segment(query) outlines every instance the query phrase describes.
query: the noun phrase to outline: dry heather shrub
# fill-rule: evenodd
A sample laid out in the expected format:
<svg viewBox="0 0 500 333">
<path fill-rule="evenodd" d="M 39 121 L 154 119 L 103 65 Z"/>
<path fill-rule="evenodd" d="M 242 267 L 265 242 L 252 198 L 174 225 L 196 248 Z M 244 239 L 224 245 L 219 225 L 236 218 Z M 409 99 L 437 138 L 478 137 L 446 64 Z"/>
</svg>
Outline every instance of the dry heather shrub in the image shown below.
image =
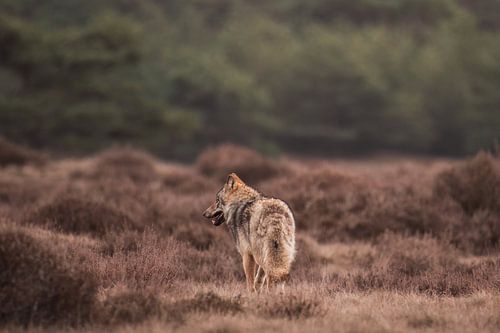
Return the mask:
<svg viewBox="0 0 500 333">
<path fill-rule="evenodd" d="M 107 178 L 122 178 L 129 179 L 138 183 L 147 183 L 156 180 L 158 176 L 156 171 L 154 158 L 150 155 L 143 151 L 137 150 L 130 148 L 114 148 L 106 151 L 97 156 L 97 159 L 93 170 L 90 176 L 100 179 Z"/>
<path fill-rule="evenodd" d="M 45 225 L 65 232 L 79 234 L 90 234 L 98 236 L 102 236 L 110 232 L 114 232 L 121 231 L 125 229 L 141 229 L 141 226 L 136 223 L 124 213 L 113 208 L 103 203 L 74 197 L 66 197 L 63 195 L 52 202 L 34 210 L 27 218 L 27 222 L 32 224 Z"/>
<path fill-rule="evenodd" d="M 49 241 L 44 242 L 30 235 L 29 231 L 18 227 L 8 226 L 0 226 L 0 324 L 12 322 L 24 325 L 32 324 L 46 324 L 55 323 L 78 324 L 86 321 L 91 317 L 97 286 L 94 276 L 87 271 L 81 269 L 79 265 L 65 259 Z"/>
<path fill-rule="evenodd" d="M 0 137 L 0 167 L 11 165 L 20 165 L 31 164 L 40 165 L 45 163 L 47 158 L 42 154 L 35 151 L 18 145 L 8 141 L 4 138 Z"/>
<path fill-rule="evenodd" d="M 171 193 L 166 191 L 162 191 L 159 187 L 148 184 L 139 184 L 129 179 L 111 178 L 105 178 L 107 179 L 87 180 L 83 182 L 70 182 L 58 197 L 92 198 L 93 202 L 105 203 L 109 207 L 116 211 L 125 213 L 131 220 L 138 224 L 139 230 L 147 226 L 156 225 L 172 213 L 163 208 L 166 201 L 176 196 Z"/>
<path fill-rule="evenodd" d="M 499 250 L 500 241 L 500 164 L 489 154 L 482 152 L 473 159 L 459 166 L 450 169 L 438 175 L 435 181 L 434 191 L 436 198 L 449 198 L 461 206 L 466 215 L 462 218 L 450 223 L 453 243 L 464 250 L 479 253 L 484 253 Z"/>
<path fill-rule="evenodd" d="M 401 235 L 392 233 L 386 233 L 377 239 L 377 243 L 376 248 L 378 253 L 372 268 L 395 275 L 414 276 L 423 274 L 427 272 L 433 272 L 457 266 L 457 253 L 452 247 L 446 246 L 434 239 L 428 236 L 421 237 L 405 237 Z"/>
<path fill-rule="evenodd" d="M 222 297 L 213 292 L 201 292 L 196 294 L 193 298 L 179 301 L 175 302 L 172 306 L 179 311 L 183 313 L 196 312 L 205 312 L 223 314 L 233 314 L 238 313 L 243 311 L 242 307 L 238 299 L 230 299 Z"/>
<path fill-rule="evenodd" d="M 482 261 L 476 264 L 468 265 L 458 262 L 456 252 L 451 248 L 429 237 L 405 237 L 395 234 L 385 234 L 378 241 L 377 254 L 368 269 L 360 270 L 352 274 L 340 276 L 333 276 L 331 283 L 334 291 L 355 291 L 384 290 L 425 293 L 431 295 L 444 295 L 455 296 L 468 295 L 474 292 L 496 290 L 500 285 L 500 259 Z"/>
<path fill-rule="evenodd" d="M 209 251 L 199 251 L 173 238 L 156 234 L 151 231 L 147 231 L 134 239 L 134 235 L 124 236 L 127 234 L 117 235 L 111 242 L 117 242 L 113 244 L 106 244 L 102 257 L 96 257 L 94 265 L 101 285 L 107 288 L 118 284 L 124 285 L 131 290 L 155 289 L 164 290 L 175 287 L 176 283 L 181 281 L 196 282 L 227 282 L 242 281 L 243 277 L 241 260 L 233 246 L 227 247 L 214 244 Z M 126 245 L 131 240 L 130 249 L 121 247 Z"/>
<path fill-rule="evenodd" d="M 500 250 L 500 214 L 495 214 L 490 211 L 476 211 L 470 219 L 462 221 L 462 224 L 455 225 L 453 243 L 462 249 L 481 254 L 494 252 Z"/>
<path fill-rule="evenodd" d="M 289 320 L 304 319 L 312 317 L 319 317 L 326 314 L 326 309 L 323 302 L 317 297 L 313 295 L 299 294 L 280 294 L 278 295 L 267 295 L 258 297 L 256 304 L 254 305 L 256 313 L 261 316 L 271 318 L 284 318 Z"/>
<path fill-rule="evenodd" d="M 391 193 L 391 189 L 383 189 L 366 179 L 359 179 L 338 173 L 333 167 L 323 166 L 318 169 L 293 173 L 286 177 L 282 177 L 263 184 L 263 191 L 268 194 L 282 198 L 289 203 L 295 215 L 298 229 L 303 230 L 322 242 L 335 240 L 343 241 L 373 239 L 387 230 L 392 230 L 396 231 L 410 229 L 415 232 L 419 231 L 432 224 L 430 220 L 437 214 L 433 213 L 428 217 L 421 213 L 421 209 L 424 204 L 417 196 L 410 193 L 401 193 L 406 195 L 405 206 L 397 200 L 405 197 L 398 193 Z"/>
<path fill-rule="evenodd" d="M 122 253 L 135 252 L 139 250 L 140 243 L 142 238 L 142 236 L 139 232 L 131 230 L 126 230 L 119 233 L 109 233 L 104 236 L 102 240 L 103 241 L 98 251 L 100 255 L 107 256 L 112 256 L 118 253 Z"/>
<path fill-rule="evenodd" d="M 196 195 L 177 195 L 169 192 L 160 194 L 157 198 L 162 204 L 162 209 L 161 218 L 158 222 L 159 227 L 164 231 L 171 233 L 186 223 L 192 223 L 193 226 L 197 224 L 201 227 L 212 224 L 207 219 L 202 216 L 203 211 L 215 200 L 215 193 L 200 193 Z"/>
<path fill-rule="evenodd" d="M 215 245 L 207 251 L 199 251 L 189 247 L 180 258 L 181 264 L 179 267 L 179 272 L 178 279 L 181 281 L 189 281 L 206 283 L 209 282 L 219 283 L 223 281 L 227 283 L 244 281 L 244 275 L 240 256 L 233 245 L 229 247 Z"/>
<path fill-rule="evenodd" d="M 250 184 L 256 183 L 263 180 L 268 179 L 278 174 L 282 168 L 277 163 L 266 158 L 254 150 L 244 147 L 231 144 L 225 144 L 213 147 L 207 149 L 200 154 L 196 163 L 196 168 L 203 174 L 207 176 L 213 177 L 220 181 L 224 181 L 229 173 L 236 172 L 242 179 Z"/>
<path fill-rule="evenodd" d="M 179 279 L 200 282 L 240 281 L 244 279 L 242 267 L 241 258 L 236 249 L 229 233 L 225 227 L 215 227 L 209 222 L 204 219 L 199 222 L 186 224 L 182 223 L 173 224 L 172 236 L 182 243 L 185 252 L 180 258 L 181 263 L 179 273 Z"/>
<path fill-rule="evenodd" d="M 284 199 L 290 205 L 296 216 L 297 227 L 302 230 L 306 230 L 317 233 L 318 236 L 330 231 L 333 223 L 342 217 L 342 213 L 353 212 L 357 212 L 362 209 L 367 203 L 366 198 L 366 194 L 355 180 L 351 178 L 338 173 L 332 168 L 323 167 L 316 170 L 295 173 L 284 177 L 277 178 L 263 184 L 261 189 L 264 193 Z"/>
<path fill-rule="evenodd" d="M 333 214 L 334 218 L 345 205 L 345 210 L 358 211 L 363 208 L 366 204 L 365 192 L 363 192 L 360 186 L 354 178 L 340 174 L 332 168 L 322 168 L 314 171 L 295 175 L 292 181 L 289 177 L 282 179 L 287 185 L 288 189 L 281 188 L 282 191 L 293 191 L 290 203 L 299 210 L 303 209 L 306 214 L 312 214 L 311 216 L 323 216 Z M 315 202 L 308 200 L 313 198 Z"/>
<path fill-rule="evenodd" d="M 234 246 L 229 234 L 225 228 L 223 230 L 217 229 L 210 223 L 203 223 L 200 222 L 196 223 L 183 223 L 178 225 L 173 232 L 173 236 L 178 240 L 189 244 L 200 251 L 205 251 L 214 248 L 221 248 Z"/>
<path fill-rule="evenodd" d="M 96 267 L 96 273 L 100 282 L 103 287 L 110 287 L 119 284 L 125 285 L 131 290 L 156 289 L 169 289 L 186 269 L 182 264 L 181 259 L 188 255 L 189 253 L 184 245 L 169 237 L 161 237 L 148 231 L 141 235 L 135 245 L 137 249 L 133 251 L 124 251 L 116 252 L 111 256 L 97 258 Z"/>
<path fill-rule="evenodd" d="M 159 298 L 156 293 L 148 291 L 133 291 L 127 290 L 107 297 L 98 308 L 100 312 L 98 317 L 100 322 L 107 325 L 127 324 L 134 324 L 139 323 L 151 318 L 157 317 L 162 317 L 165 313 L 165 306 Z"/>
<path fill-rule="evenodd" d="M 463 218 L 459 207 L 450 200 L 437 200 L 422 192 L 417 184 L 403 186 L 397 182 L 383 186 L 370 181 L 370 179 L 350 177 L 339 173 L 330 166 L 324 166 L 315 170 L 294 172 L 285 177 L 277 178 L 263 184 L 262 188 L 265 193 L 282 198 L 289 203 L 295 215 L 298 229 L 303 230 L 320 241 L 331 241 L 372 240 L 387 231 L 416 235 L 429 233 L 444 236 L 451 227 Z"/>
<path fill-rule="evenodd" d="M 190 169 L 172 168 L 162 176 L 162 182 L 164 187 L 173 191 L 178 194 L 194 194 L 206 192 L 214 192 L 220 184 L 216 184 L 212 179 L 205 177 Z"/>
<path fill-rule="evenodd" d="M 455 167 L 443 172 L 437 176 L 434 190 L 437 197 L 448 196 L 458 202 L 466 213 L 471 215 L 478 210 L 490 210 L 500 215 L 500 169 L 499 162 L 494 159 L 489 153 L 481 152 L 476 157 L 460 166 Z"/>
<path fill-rule="evenodd" d="M 15 207 L 31 204 L 37 200 L 40 196 L 43 191 L 41 183 L 40 185 L 31 181 L 20 178 L 15 178 L 9 175 L 5 174 L 6 175 L 0 175 L 0 203 L 4 203 L 10 206 L 17 206 Z"/>
</svg>

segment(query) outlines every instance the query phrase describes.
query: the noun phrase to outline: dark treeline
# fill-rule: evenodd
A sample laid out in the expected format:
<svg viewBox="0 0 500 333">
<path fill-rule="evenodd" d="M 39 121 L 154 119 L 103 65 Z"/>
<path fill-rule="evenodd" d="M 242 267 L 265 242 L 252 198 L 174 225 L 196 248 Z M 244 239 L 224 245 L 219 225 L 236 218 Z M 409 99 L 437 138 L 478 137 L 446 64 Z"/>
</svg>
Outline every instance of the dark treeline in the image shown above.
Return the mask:
<svg viewBox="0 0 500 333">
<path fill-rule="evenodd" d="M 500 0 L 317 0 L 311 1 L 289 0 L 268 1 L 254 0 L 46 0 L 0 0 L 0 135 L 34 147 L 64 152 L 85 153 L 116 143 L 132 143 L 166 157 L 189 159 L 207 145 L 229 141 L 245 144 L 271 154 L 283 151 L 324 155 L 359 154 L 381 151 L 396 151 L 409 153 L 460 155 L 490 147 L 500 135 Z"/>
</svg>

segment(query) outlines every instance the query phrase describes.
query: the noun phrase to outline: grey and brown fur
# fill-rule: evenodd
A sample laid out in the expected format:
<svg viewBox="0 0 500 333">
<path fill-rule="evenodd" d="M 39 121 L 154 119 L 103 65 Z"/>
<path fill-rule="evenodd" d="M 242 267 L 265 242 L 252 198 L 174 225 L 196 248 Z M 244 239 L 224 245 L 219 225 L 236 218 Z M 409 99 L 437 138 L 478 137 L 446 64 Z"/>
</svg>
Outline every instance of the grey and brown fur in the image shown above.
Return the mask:
<svg viewBox="0 0 500 333">
<path fill-rule="evenodd" d="M 295 223 L 293 214 L 288 205 L 282 200 L 265 196 L 244 183 L 236 174 L 232 173 L 228 177 L 227 181 L 223 187 L 217 194 L 215 202 L 203 213 L 204 217 L 211 219 L 215 226 L 226 224 L 239 252 L 242 257 L 248 290 L 260 290 L 265 285 L 268 289 L 270 284 L 283 281 L 288 277 L 295 254 Z"/>
</svg>

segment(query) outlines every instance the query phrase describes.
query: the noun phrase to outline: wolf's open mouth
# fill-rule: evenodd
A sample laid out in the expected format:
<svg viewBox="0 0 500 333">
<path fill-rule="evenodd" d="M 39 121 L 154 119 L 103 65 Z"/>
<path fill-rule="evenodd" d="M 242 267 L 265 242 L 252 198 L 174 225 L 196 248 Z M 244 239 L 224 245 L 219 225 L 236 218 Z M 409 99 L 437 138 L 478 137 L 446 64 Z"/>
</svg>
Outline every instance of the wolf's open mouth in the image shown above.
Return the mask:
<svg viewBox="0 0 500 333">
<path fill-rule="evenodd" d="M 216 213 L 215 213 L 213 217 L 212 216 L 212 221 L 213 225 L 217 226 L 221 225 L 225 221 L 223 212 L 221 211 Z"/>
</svg>

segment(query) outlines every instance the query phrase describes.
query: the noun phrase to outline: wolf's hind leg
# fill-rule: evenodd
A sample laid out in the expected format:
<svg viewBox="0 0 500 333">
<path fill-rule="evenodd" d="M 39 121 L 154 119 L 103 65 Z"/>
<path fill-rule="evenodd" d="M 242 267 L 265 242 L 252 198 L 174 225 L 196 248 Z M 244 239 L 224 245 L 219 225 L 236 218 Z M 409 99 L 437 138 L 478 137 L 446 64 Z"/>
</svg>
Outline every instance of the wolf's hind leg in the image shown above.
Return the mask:
<svg viewBox="0 0 500 333">
<path fill-rule="evenodd" d="M 258 265 L 256 275 L 255 273 L 255 277 L 253 287 L 254 291 L 258 292 L 257 291 L 257 287 L 259 283 L 262 276 L 263 271 L 262 267 Z"/>
<path fill-rule="evenodd" d="M 260 284 L 259 291 L 260 292 L 262 292 L 263 291 L 267 276 L 264 272 L 264 276 Z"/>
<path fill-rule="evenodd" d="M 246 278 L 247 288 L 250 292 L 253 290 L 255 273 L 255 268 L 256 264 L 253 255 L 249 254 L 245 254 L 244 256 L 243 254 L 243 262 L 244 270 Z"/>
<path fill-rule="evenodd" d="M 264 285 L 265 286 L 267 291 L 269 291 L 269 280 L 270 278 L 268 274 L 264 272 L 264 274 L 265 274 L 259 289 L 261 293 L 264 289 Z"/>
</svg>

